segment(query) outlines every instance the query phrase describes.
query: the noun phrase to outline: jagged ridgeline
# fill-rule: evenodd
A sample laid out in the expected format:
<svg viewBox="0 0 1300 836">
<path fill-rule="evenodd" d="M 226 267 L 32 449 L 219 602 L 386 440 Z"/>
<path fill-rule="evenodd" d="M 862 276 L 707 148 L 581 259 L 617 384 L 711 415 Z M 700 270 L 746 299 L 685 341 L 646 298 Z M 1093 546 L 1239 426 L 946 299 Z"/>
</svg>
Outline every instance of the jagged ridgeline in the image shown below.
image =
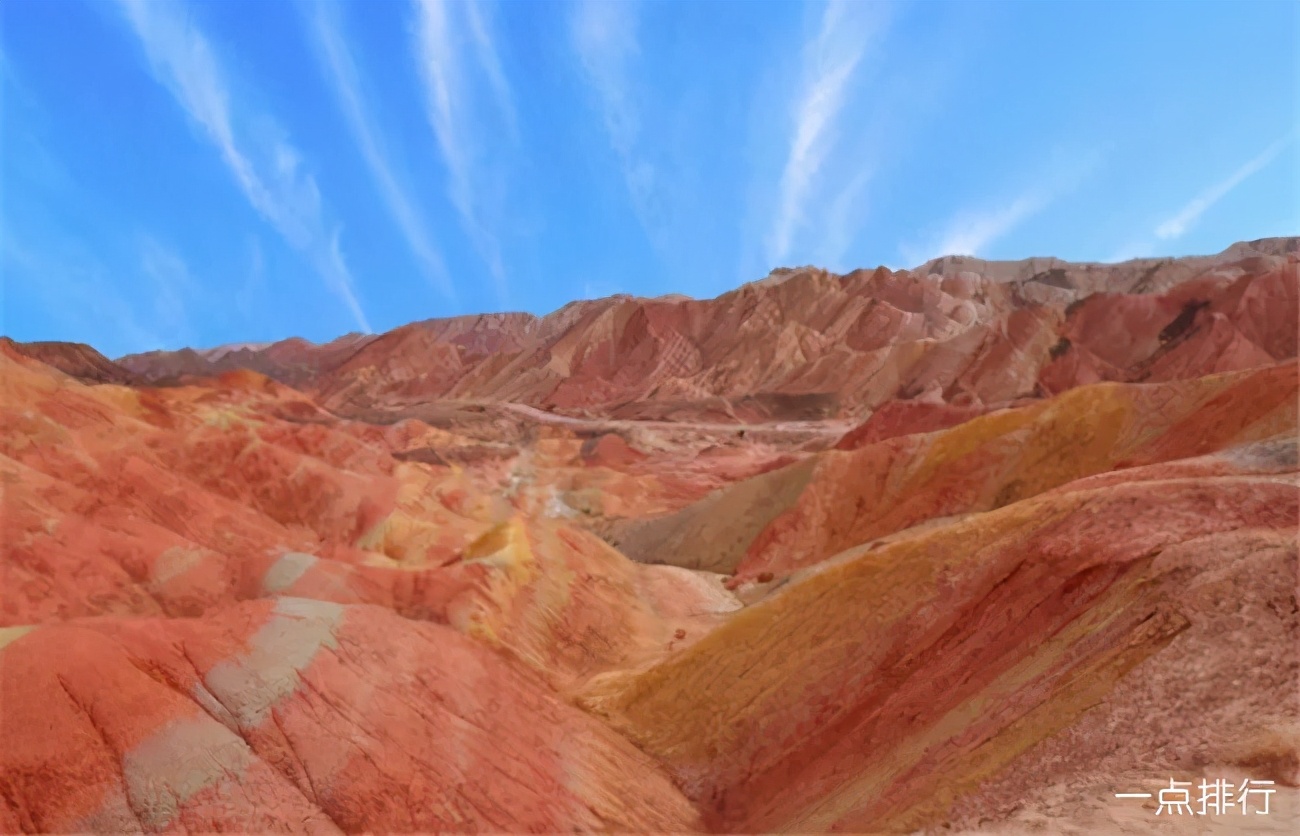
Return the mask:
<svg viewBox="0 0 1300 836">
<path fill-rule="evenodd" d="M 544 317 L 514 314 L 434 320 L 318 345 L 299 340 L 106 358 L 87 345 L 0 341 L 0 464 L 4 509 L 0 604 L 0 831 L 695 832 L 1126 832 L 1155 814 L 1115 792 L 1156 792 L 1171 780 L 1272 781 L 1271 814 L 1249 820 L 1294 833 L 1299 809 L 1300 611 L 1296 600 L 1299 241 L 1265 239 L 1212 256 L 1106 265 L 943 258 L 909 272 L 785 270 L 712 300 L 615 298 L 576 303 Z"/>
</svg>

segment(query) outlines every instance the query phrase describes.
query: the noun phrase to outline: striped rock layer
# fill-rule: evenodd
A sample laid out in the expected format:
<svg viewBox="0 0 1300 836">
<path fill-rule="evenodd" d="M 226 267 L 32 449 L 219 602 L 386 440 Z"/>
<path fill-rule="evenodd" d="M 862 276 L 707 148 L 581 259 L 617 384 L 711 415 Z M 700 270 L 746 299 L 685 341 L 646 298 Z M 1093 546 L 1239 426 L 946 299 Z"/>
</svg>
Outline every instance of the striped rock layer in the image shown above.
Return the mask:
<svg viewBox="0 0 1300 836">
<path fill-rule="evenodd" d="M 947 258 L 913 273 L 781 273 L 712 302 L 623 300 L 573 307 L 544 319 L 424 323 L 385 336 L 195 352 L 180 372 L 161 354 L 117 365 L 81 345 L 0 343 L 0 832 L 934 832 L 1166 832 L 1153 802 L 1118 802 L 1113 793 L 1214 778 L 1273 780 L 1272 814 L 1248 820 L 1265 833 L 1300 829 L 1300 614 L 1296 596 L 1300 487 L 1295 256 L 1277 241 L 1238 246 L 1221 257 L 1104 268 L 1043 260 L 1011 266 Z"/>
</svg>

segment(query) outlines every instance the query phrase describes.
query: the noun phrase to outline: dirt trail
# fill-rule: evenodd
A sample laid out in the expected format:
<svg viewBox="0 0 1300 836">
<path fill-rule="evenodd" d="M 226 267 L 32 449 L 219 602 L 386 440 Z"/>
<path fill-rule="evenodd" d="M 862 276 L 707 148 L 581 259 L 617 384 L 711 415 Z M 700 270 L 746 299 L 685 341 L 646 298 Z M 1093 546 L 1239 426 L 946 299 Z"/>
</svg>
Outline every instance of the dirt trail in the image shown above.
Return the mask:
<svg viewBox="0 0 1300 836">
<path fill-rule="evenodd" d="M 595 418 L 580 418 L 555 414 L 523 404 L 508 402 L 482 402 L 474 405 L 502 409 L 540 422 L 562 425 L 580 429 L 673 429 L 718 432 L 755 431 L 832 436 L 840 436 L 855 426 L 859 421 L 842 419 L 803 421 L 785 421 L 755 424 L 649 420 L 638 420 Z"/>
</svg>

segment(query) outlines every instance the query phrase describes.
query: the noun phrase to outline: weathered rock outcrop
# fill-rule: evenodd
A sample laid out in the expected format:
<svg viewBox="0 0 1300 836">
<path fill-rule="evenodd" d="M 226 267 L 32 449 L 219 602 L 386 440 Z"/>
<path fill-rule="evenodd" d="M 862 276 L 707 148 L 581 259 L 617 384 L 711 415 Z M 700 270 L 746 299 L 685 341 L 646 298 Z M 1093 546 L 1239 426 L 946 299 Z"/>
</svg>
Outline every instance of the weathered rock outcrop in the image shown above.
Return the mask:
<svg viewBox="0 0 1300 836">
<path fill-rule="evenodd" d="M 0 832 L 898 832 L 931 831 L 1148 832 L 1168 819 L 1113 793 L 1215 778 L 1274 781 L 1270 816 L 1248 820 L 1280 834 L 1300 829 L 1300 636 L 1296 533 L 1300 526 L 1296 245 L 1288 239 L 1239 244 L 1217 257 L 1099 265 L 942 259 L 912 273 L 784 271 L 715 300 L 618 298 L 573 304 L 550 316 L 498 315 L 433 321 L 317 346 L 299 340 L 108 360 L 84 345 L 0 343 Z"/>
<path fill-rule="evenodd" d="M 153 381 L 246 367 L 303 389 L 331 410 L 356 417 L 376 410 L 407 414 L 417 406 L 442 399 L 515 402 L 570 413 L 629 419 L 754 422 L 866 416 L 879 406 L 924 396 L 966 410 L 995 407 L 1093 382 L 1184 379 L 1286 359 L 1295 354 L 1297 272 L 1300 268 L 1300 239 L 1267 239 L 1233 246 L 1218 256 L 1138 260 L 1116 265 L 1072 264 L 1048 258 L 1002 263 L 951 257 L 931 262 L 914 271 L 864 270 L 841 276 L 813 269 L 788 270 L 712 300 L 614 298 L 572 304 L 548 316 L 501 314 L 417 322 L 378 336 L 351 335 L 319 347 L 295 339 L 267 346 L 122 357 L 121 365 Z"/>
<path fill-rule="evenodd" d="M 1294 429 L 1285 435 L 1173 465 L 1145 466 L 1071 482 L 1026 500 L 889 543 L 857 545 L 795 575 L 689 649 L 644 671 L 611 674 L 591 683 L 582 703 L 608 719 L 642 748 L 667 763 L 686 794 L 700 804 L 711 827 L 730 832 L 904 832 L 948 818 L 953 802 L 1019 761 L 1044 763 L 1056 751 L 1055 770 L 1076 775 L 1110 752 L 1103 741 L 1087 740 L 1087 756 L 1077 761 L 1046 741 L 1080 723 L 1121 744 L 1132 759 L 1123 767 L 1148 779 L 1252 759 L 1239 745 L 1292 727 L 1300 716 L 1300 620 L 1295 609 L 1296 531 L 1300 513 Z M 1139 707 L 1151 713 L 1108 729 L 1087 711 L 1118 716 Z M 1285 766 L 1268 777 L 1294 785 L 1300 777 Z M 1230 637 L 1235 623 L 1260 644 L 1244 649 L 1245 636 Z M 1213 725 L 1191 727 L 1190 717 L 1213 718 Z M 1123 692 L 1115 690 L 1126 675 L 1137 681 Z"/>
</svg>

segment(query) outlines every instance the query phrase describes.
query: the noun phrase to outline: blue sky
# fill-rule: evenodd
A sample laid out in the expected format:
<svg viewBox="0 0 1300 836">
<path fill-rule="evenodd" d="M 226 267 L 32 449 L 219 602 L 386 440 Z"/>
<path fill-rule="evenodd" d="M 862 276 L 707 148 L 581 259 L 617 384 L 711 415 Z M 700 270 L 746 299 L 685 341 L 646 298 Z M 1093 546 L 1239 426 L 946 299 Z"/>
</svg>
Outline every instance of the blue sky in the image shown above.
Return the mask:
<svg viewBox="0 0 1300 836">
<path fill-rule="evenodd" d="M 780 266 L 910 267 L 949 251 L 1002 259 L 1051 254 L 1078 261 L 1214 252 L 1237 240 L 1300 233 L 1300 164 L 1296 128 L 1300 20 L 1295 3 L 839 2 L 539 2 L 9 0 L 0 6 L 0 171 L 4 333 L 19 338 L 87 341 L 108 354 L 301 336 L 318 341 L 431 317 L 501 310 L 548 312 L 569 301 L 618 293 L 714 296 Z"/>
</svg>

